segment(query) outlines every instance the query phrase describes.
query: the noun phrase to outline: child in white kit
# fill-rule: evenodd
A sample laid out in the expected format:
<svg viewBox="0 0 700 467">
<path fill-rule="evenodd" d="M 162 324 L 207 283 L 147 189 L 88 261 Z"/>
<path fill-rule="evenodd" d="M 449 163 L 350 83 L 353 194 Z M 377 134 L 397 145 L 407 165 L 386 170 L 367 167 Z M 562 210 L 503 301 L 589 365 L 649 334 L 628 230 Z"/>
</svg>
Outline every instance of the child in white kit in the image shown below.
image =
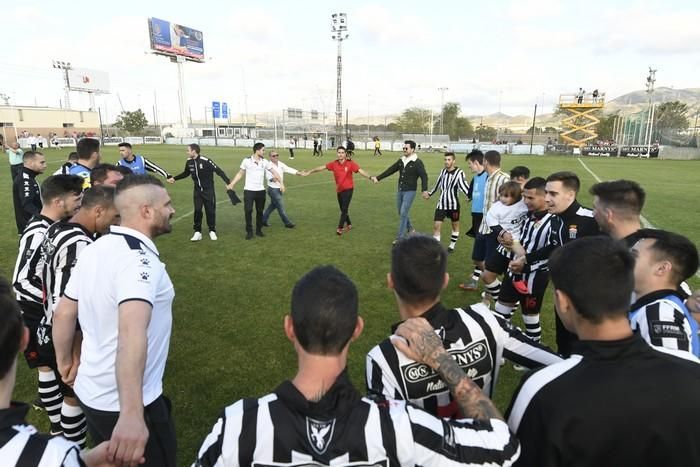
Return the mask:
<svg viewBox="0 0 700 467">
<path fill-rule="evenodd" d="M 523 247 L 520 243 L 520 231 L 528 209 L 522 198 L 522 190 L 520 184 L 516 182 L 511 181 L 503 184 L 499 189 L 499 201 L 495 202 L 488 211 L 486 215 L 486 220 L 488 227 L 502 237 L 504 231 L 509 233 L 513 240 L 512 246 L 508 247 L 517 257 L 525 255 L 525 251 Z"/>
</svg>

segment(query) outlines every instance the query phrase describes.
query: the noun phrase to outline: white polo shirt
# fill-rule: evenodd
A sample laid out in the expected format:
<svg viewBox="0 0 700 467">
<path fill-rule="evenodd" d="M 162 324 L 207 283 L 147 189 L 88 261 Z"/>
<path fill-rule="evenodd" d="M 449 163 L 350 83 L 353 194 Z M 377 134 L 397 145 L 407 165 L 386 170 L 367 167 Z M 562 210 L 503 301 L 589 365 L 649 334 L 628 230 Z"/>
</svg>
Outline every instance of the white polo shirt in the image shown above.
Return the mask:
<svg viewBox="0 0 700 467">
<path fill-rule="evenodd" d="M 162 381 L 168 354 L 172 323 L 172 304 L 174 297 L 173 285 L 159 257 L 158 251 L 152 240 L 134 229 L 113 225 L 109 233 L 84 249 L 75 266 L 71 277 L 65 289 L 64 295 L 78 302 L 78 317 L 83 334 L 80 363 L 74 387 L 75 393 L 84 404 L 93 409 L 116 412 L 120 410 L 115 368 L 118 339 L 118 304 L 133 300 L 145 301 L 153 306 L 147 332 L 147 355 L 143 381 L 143 405 L 148 405 L 162 394 Z"/>
<path fill-rule="evenodd" d="M 255 155 L 243 159 L 239 168 L 246 171 L 244 190 L 253 191 L 265 191 L 264 182 L 265 177 L 270 175 L 269 171 L 272 166 L 271 162 L 269 160 L 265 159 L 256 160 Z"/>
<path fill-rule="evenodd" d="M 273 161 L 270 163 L 272 168 L 274 169 L 282 182 L 283 184 L 284 173 L 289 173 L 293 175 L 297 175 L 297 169 L 292 168 L 279 160 L 276 165 Z M 268 187 L 273 188 L 280 189 L 281 187 L 279 183 L 277 183 L 271 173 L 268 173 Z"/>
</svg>

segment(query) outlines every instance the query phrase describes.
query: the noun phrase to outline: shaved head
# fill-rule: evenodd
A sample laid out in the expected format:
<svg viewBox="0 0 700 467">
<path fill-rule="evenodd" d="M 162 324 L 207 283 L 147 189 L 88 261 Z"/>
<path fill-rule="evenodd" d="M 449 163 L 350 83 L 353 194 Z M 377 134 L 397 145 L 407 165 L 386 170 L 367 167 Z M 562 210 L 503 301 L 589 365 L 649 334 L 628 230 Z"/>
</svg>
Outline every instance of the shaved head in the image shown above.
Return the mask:
<svg viewBox="0 0 700 467">
<path fill-rule="evenodd" d="M 152 238 L 171 231 L 170 220 L 175 212 L 168 194 L 162 183 L 154 177 L 149 175 L 129 175 L 117 183 L 117 193 L 115 204 L 120 215 L 122 226 L 129 227 L 139 231 Z"/>
<path fill-rule="evenodd" d="M 153 206 L 162 195 L 164 188 L 153 185 L 135 185 L 123 190 L 119 191 L 115 199 L 115 204 L 123 220 L 130 216 L 138 215 L 139 210 L 143 206 Z"/>
</svg>

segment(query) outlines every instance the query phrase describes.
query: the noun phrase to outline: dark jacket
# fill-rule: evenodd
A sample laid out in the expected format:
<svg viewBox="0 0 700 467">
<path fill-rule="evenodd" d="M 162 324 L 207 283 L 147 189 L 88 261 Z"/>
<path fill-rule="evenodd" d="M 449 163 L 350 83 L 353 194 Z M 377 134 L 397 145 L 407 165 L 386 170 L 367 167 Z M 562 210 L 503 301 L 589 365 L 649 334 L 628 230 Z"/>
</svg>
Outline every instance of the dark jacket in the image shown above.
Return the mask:
<svg viewBox="0 0 700 467">
<path fill-rule="evenodd" d="M 428 191 L 428 177 L 422 160 L 418 159 L 413 160 L 404 165 L 403 158 L 399 158 L 396 162 L 379 175 L 377 177 L 378 181 L 386 178 L 396 172 L 399 171 L 398 191 L 417 191 L 417 179 L 420 177 L 421 181 L 421 191 Z"/>
<path fill-rule="evenodd" d="M 173 177 L 176 181 L 191 176 L 194 183 L 194 187 L 195 191 L 214 191 L 214 173 L 220 176 L 226 184 L 230 183 L 230 180 L 223 170 L 216 165 L 212 160 L 199 154 L 198 158 L 192 159 L 187 159 L 183 172 Z"/>
<path fill-rule="evenodd" d="M 36 180 L 38 173 L 26 167 L 22 167 L 22 169 L 13 182 L 13 198 L 18 234 L 23 231 L 31 217 L 40 212 L 42 208 L 42 204 L 39 185 Z"/>
</svg>

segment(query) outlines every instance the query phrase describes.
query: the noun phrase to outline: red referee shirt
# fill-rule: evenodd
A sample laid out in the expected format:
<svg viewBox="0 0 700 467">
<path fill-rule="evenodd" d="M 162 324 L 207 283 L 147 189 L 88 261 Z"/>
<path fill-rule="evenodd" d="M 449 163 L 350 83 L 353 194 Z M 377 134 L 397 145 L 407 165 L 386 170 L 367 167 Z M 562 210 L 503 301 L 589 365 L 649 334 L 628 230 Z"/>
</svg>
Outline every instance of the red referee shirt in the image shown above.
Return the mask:
<svg viewBox="0 0 700 467">
<path fill-rule="evenodd" d="M 357 172 L 361 169 L 358 164 L 351 160 L 346 159 L 344 163 L 340 163 L 337 159 L 325 165 L 326 169 L 333 172 L 336 185 L 336 189 L 337 193 L 354 188 L 353 179 L 352 174 Z"/>
</svg>

